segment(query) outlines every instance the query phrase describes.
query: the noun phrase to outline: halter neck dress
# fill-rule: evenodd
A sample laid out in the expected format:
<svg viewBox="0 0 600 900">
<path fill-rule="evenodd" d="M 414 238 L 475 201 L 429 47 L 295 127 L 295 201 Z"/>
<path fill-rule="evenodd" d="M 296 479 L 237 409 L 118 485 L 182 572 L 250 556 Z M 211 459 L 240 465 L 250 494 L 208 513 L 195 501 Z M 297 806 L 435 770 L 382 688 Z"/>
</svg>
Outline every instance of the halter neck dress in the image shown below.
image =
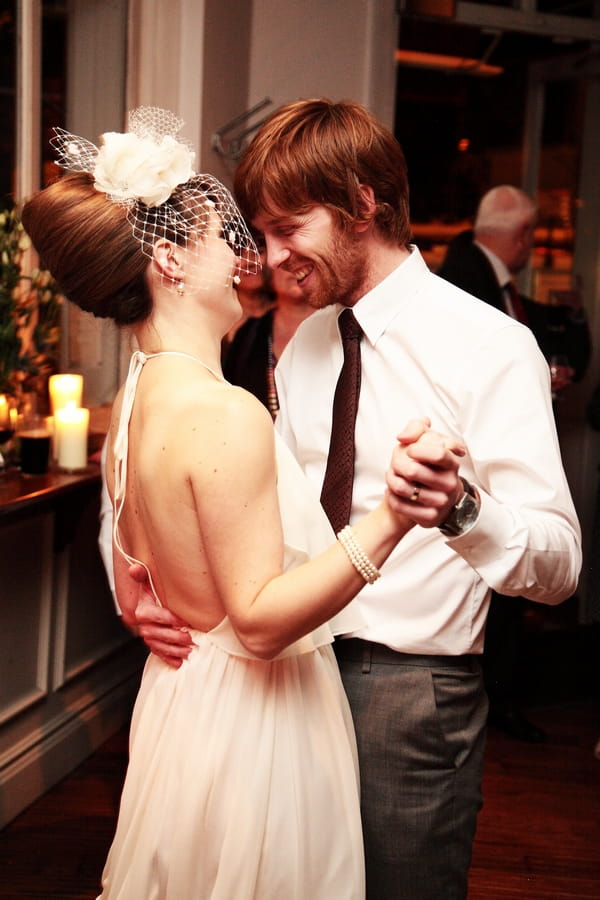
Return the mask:
<svg viewBox="0 0 600 900">
<path fill-rule="evenodd" d="M 154 655 L 148 657 L 132 718 L 129 760 L 116 831 L 102 877 L 102 900 L 363 900 L 365 893 L 357 760 L 351 716 L 331 645 L 334 635 L 360 628 L 360 615 L 351 603 L 338 617 L 291 645 L 272 661 L 256 658 L 243 647 L 227 617 L 209 632 L 191 630 L 194 648 L 179 670 L 170 668 Z M 334 540 L 330 525 L 290 451 L 275 433 L 278 478 L 278 492 L 285 542 L 285 570 L 295 567 L 321 551 Z M 133 354 L 125 388 L 115 447 L 114 537 L 116 546 L 133 562 L 120 545 L 119 519 L 126 500 L 128 428 L 140 371 L 156 355 Z M 221 376 L 192 356 L 221 381 Z"/>
</svg>

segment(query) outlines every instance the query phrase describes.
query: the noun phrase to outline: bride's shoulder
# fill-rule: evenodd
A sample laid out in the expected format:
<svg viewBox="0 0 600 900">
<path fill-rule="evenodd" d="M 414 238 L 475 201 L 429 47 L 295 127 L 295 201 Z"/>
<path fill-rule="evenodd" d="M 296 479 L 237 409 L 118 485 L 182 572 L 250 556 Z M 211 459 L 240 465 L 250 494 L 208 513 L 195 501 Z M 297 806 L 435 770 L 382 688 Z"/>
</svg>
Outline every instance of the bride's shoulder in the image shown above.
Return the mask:
<svg viewBox="0 0 600 900">
<path fill-rule="evenodd" d="M 230 431 L 247 436 L 256 432 L 273 432 L 272 417 L 266 408 L 254 395 L 242 388 L 225 382 L 215 382 L 208 388 L 199 393 L 189 392 L 181 400 L 179 414 L 191 421 L 202 419 L 205 423 L 209 423 L 213 433 L 222 435 Z"/>
</svg>

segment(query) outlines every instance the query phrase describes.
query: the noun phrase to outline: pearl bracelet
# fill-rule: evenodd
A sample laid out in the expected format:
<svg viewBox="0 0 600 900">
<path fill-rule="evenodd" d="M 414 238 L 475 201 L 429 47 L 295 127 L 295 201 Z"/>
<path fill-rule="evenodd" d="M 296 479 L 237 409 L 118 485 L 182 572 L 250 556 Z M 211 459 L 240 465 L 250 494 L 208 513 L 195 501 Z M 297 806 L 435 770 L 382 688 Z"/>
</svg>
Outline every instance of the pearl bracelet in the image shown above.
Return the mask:
<svg viewBox="0 0 600 900">
<path fill-rule="evenodd" d="M 352 564 L 358 572 L 368 584 L 372 584 L 381 576 L 380 572 L 367 556 L 357 539 L 355 533 L 349 524 L 338 533 L 337 537 Z"/>
</svg>

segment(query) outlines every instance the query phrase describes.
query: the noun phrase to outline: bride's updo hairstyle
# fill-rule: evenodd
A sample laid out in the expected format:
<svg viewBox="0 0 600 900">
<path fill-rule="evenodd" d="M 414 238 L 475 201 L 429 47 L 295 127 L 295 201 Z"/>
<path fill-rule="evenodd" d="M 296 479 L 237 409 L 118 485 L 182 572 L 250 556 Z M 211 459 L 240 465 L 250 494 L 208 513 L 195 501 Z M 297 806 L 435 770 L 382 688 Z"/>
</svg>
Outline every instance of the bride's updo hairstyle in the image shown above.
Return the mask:
<svg viewBox="0 0 600 900">
<path fill-rule="evenodd" d="M 145 320 L 152 310 L 152 300 L 145 275 L 149 262 L 126 217 L 126 209 L 95 188 L 93 177 L 84 171 L 67 175 L 36 194 L 23 207 L 21 216 L 24 227 L 40 257 L 40 264 L 51 272 L 67 298 L 82 309 L 98 317 L 111 318 L 119 325 L 128 325 Z"/>
<path fill-rule="evenodd" d="M 181 280 L 174 280 L 159 267 L 154 272 L 163 286 L 180 294 L 239 283 L 240 273 L 255 274 L 260 268 L 260 256 L 229 190 L 210 174 L 194 174 L 194 153 L 187 142 L 177 136 L 184 122 L 166 110 L 155 107 L 141 107 L 129 113 L 129 131 L 103 133 L 100 149 L 88 140 L 56 127 L 51 143 L 56 152 L 58 165 L 69 173 L 31 198 L 22 209 L 22 220 L 44 267 L 50 271 L 69 300 L 95 316 L 112 318 L 119 326 L 144 321 L 151 313 L 153 304 L 148 270 L 158 241 L 165 240 L 186 248 L 187 254 L 203 255 L 206 234 L 218 232 L 234 252 L 231 269 L 224 278 L 222 267 L 212 271 L 209 263 L 188 266 Z"/>
</svg>

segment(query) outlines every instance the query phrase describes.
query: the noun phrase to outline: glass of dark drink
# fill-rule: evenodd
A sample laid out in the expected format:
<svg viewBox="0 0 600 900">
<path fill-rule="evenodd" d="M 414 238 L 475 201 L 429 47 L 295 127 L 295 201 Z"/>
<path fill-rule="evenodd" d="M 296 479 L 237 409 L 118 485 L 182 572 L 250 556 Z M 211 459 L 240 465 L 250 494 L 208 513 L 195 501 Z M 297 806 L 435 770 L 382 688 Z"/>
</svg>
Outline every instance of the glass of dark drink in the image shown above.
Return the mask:
<svg viewBox="0 0 600 900">
<path fill-rule="evenodd" d="M 25 475 L 39 475 L 44 474 L 48 471 L 51 437 L 45 417 L 40 415 L 31 415 L 23 417 L 19 424 L 16 437 L 18 441 L 21 473 Z"/>
</svg>

